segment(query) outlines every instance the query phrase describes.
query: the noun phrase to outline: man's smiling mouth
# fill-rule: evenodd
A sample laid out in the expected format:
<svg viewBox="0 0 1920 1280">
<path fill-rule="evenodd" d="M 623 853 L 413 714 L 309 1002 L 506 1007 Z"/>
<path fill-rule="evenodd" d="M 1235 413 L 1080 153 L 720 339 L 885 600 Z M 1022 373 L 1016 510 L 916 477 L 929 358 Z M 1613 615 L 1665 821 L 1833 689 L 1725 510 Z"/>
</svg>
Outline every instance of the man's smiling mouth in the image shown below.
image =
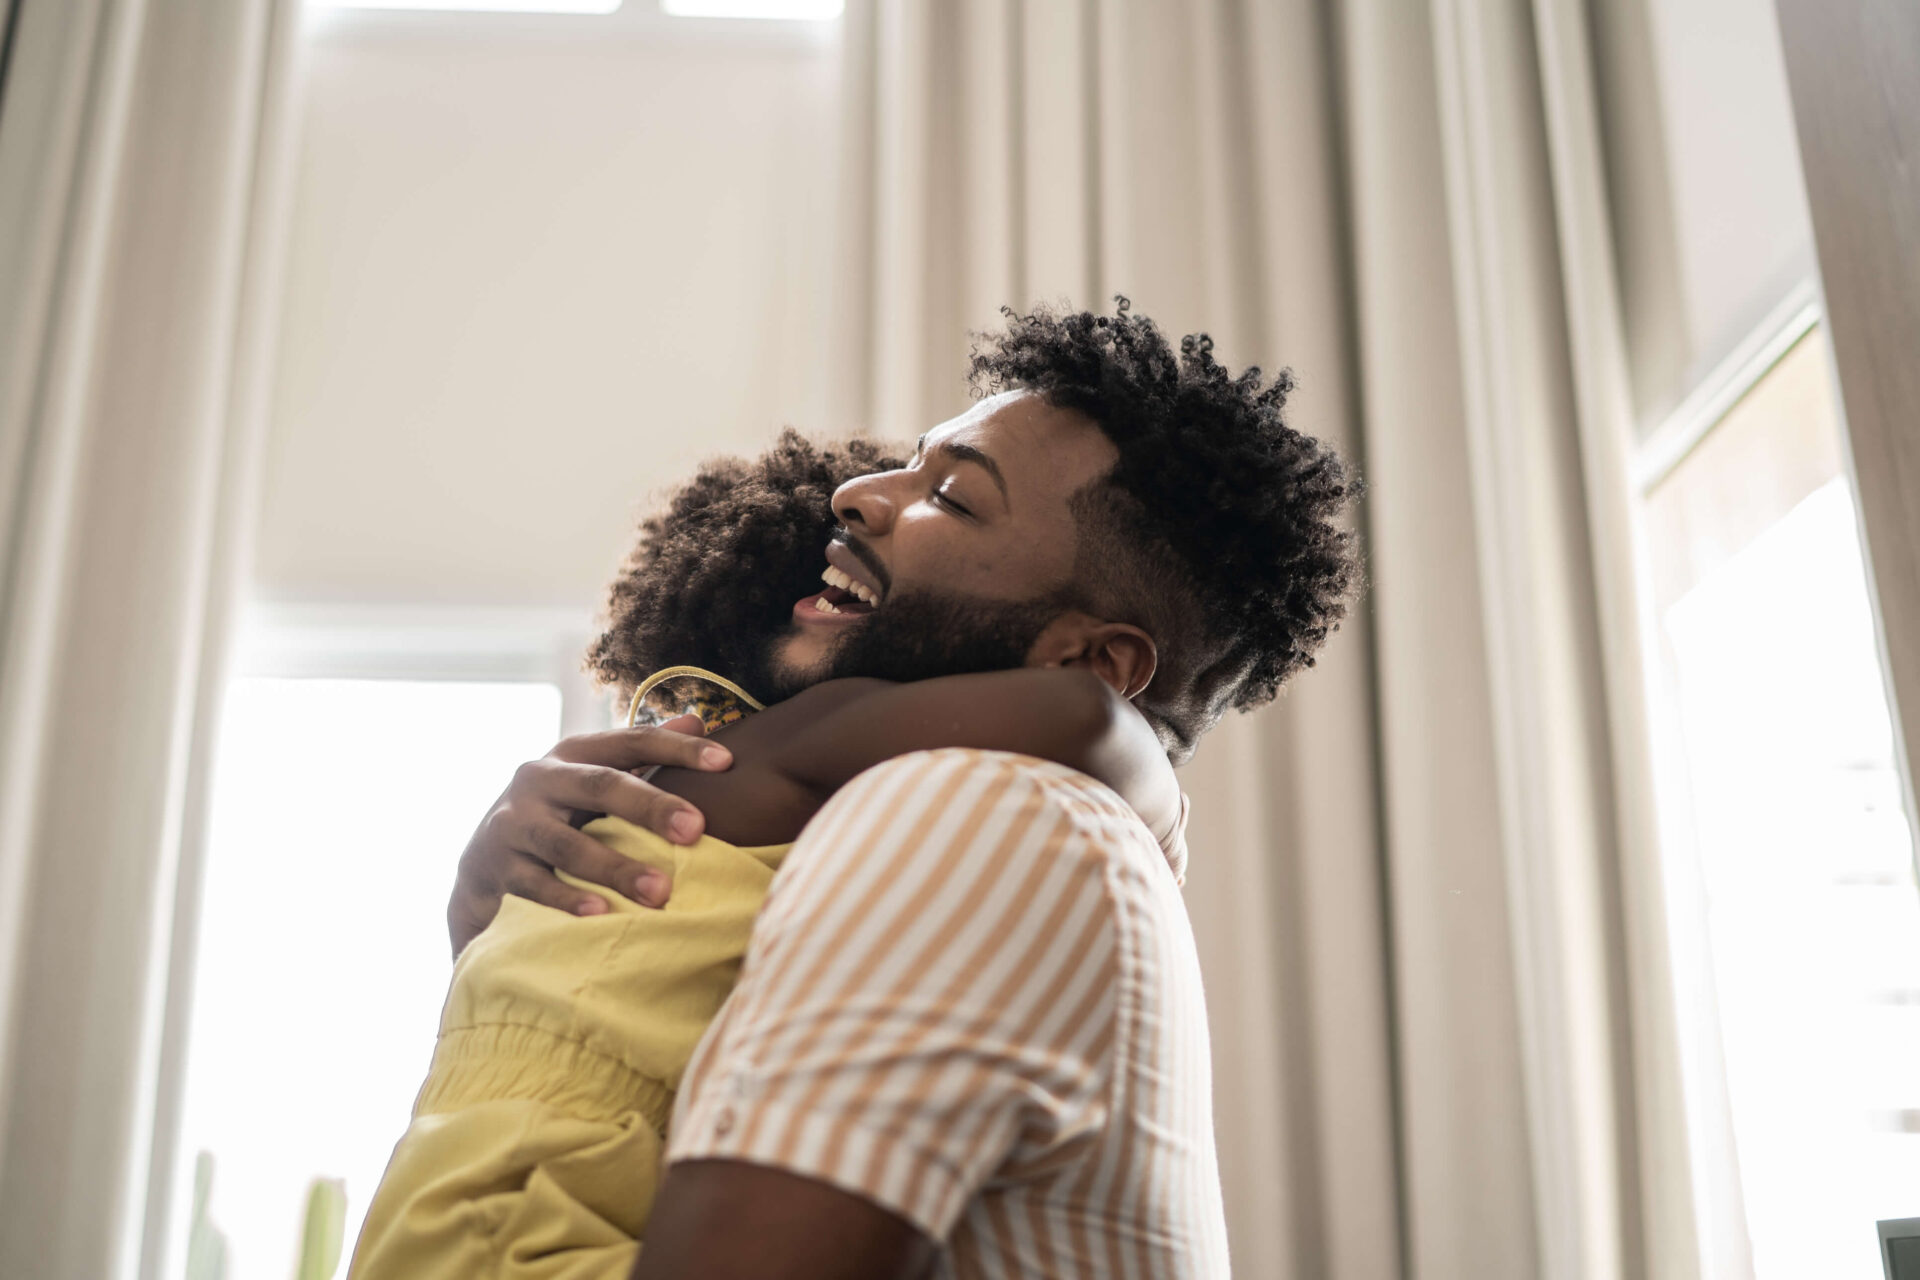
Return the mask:
<svg viewBox="0 0 1920 1280">
<path fill-rule="evenodd" d="M 836 536 L 827 546 L 825 556 L 827 563 L 821 575 L 826 589 L 795 603 L 794 620 L 803 623 L 846 623 L 874 612 L 885 597 L 887 576 L 883 568 L 872 562 L 871 553 L 864 548 L 856 548 L 843 536 Z"/>
<path fill-rule="evenodd" d="M 829 584 L 822 592 L 804 598 L 797 602 L 794 609 L 795 620 L 802 622 L 847 622 L 874 613 L 874 606 L 848 589 Z"/>
<path fill-rule="evenodd" d="M 829 586 L 854 597 L 870 606 L 878 606 L 878 597 L 875 591 L 843 570 L 830 564 L 822 573 L 821 577 Z M 822 603 L 826 604 L 823 596 Z"/>
<path fill-rule="evenodd" d="M 848 622 L 874 612 L 878 602 L 877 594 L 872 587 L 835 565 L 829 564 L 820 575 L 827 586 L 821 592 L 798 601 L 793 612 L 797 622 Z"/>
<path fill-rule="evenodd" d="M 827 585 L 825 590 L 800 602 L 796 610 L 803 614 L 810 608 L 816 615 L 855 617 L 872 613 L 877 605 L 877 596 L 873 589 L 844 570 L 829 564 L 820 576 Z"/>
<path fill-rule="evenodd" d="M 824 555 L 830 569 L 822 577 L 831 586 L 844 590 L 871 605 L 877 606 L 890 590 L 890 577 L 870 548 L 854 543 L 852 536 L 841 530 L 827 545 Z"/>
</svg>

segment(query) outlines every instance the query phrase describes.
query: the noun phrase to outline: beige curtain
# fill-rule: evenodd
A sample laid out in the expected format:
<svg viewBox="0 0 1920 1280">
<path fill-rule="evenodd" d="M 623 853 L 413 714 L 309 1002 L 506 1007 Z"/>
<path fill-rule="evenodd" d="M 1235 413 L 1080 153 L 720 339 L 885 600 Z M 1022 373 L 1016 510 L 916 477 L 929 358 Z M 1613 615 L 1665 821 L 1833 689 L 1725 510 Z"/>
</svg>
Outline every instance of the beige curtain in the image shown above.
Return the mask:
<svg viewBox="0 0 1920 1280">
<path fill-rule="evenodd" d="M 180 1028 L 167 1025 L 168 992 L 186 989 L 175 904 L 191 918 L 201 807 L 227 614 L 254 470 L 280 169 L 276 163 L 297 14 L 293 0 L 206 0 L 183 4 L 112 0 L 16 0 L 11 58 L 0 106 L 0 1257 L 2 1275 L 88 1280 L 156 1273 L 165 1199 Z"/>
<path fill-rule="evenodd" d="M 1122 291 L 1174 333 L 1206 328 L 1230 360 L 1298 371 L 1294 423 L 1347 449 L 1371 485 L 1364 521 L 1372 584 L 1366 606 L 1275 708 L 1217 730 L 1184 777 L 1195 803 L 1189 906 L 1202 951 L 1214 1038 L 1215 1106 L 1235 1268 L 1258 1277 L 1596 1278 L 1697 1272 L 1639 738 L 1632 589 L 1619 465 L 1619 336 L 1580 3 L 1575 0 L 1273 0 L 856 0 L 849 4 L 837 383 L 841 420 L 904 436 L 961 408 L 966 330 L 993 324 L 997 306 L 1056 299 L 1097 308 Z"/>
</svg>

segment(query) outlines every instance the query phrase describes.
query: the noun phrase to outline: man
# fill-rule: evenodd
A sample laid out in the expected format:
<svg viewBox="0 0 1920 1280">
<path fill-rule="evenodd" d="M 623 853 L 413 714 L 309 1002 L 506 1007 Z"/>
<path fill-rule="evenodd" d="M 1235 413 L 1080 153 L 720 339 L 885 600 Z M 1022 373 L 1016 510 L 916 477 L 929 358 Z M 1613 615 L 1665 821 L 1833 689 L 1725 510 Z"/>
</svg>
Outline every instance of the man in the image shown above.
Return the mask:
<svg viewBox="0 0 1920 1280">
<path fill-rule="evenodd" d="M 811 823 L 774 884 L 738 987 L 686 1074 L 638 1277 L 984 1275 L 1225 1274 L 1226 1258 L 1212 1140 L 1204 1006 L 1174 868 L 1115 796 L 1071 771 L 993 753 L 942 751 L 895 759 L 846 786 Z M 826 557 L 874 603 L 801 618 L 743 651 L 739 675 L 774 698 L 843 674 L 911 679 L 980 664 L 1084 665 L 1129 696 L 1179 763 L 1227 709 L 1260 706 L 1314 653 L 1341 616 L 1356 573 L 1351 539 L 1333 524 L 1351 492 L 1336 457 L 1280 420 L 1290 380 L 1228 375 L 1202 335 L 1173 348 L 1123 301 L 1116 316 L 1034 312 L 974 352 L 972 379 L 990 398 L 923 437 L 909 466 L 848 480 L 831 498 L 842 531 Z M 696 813 L 620 771 L 648 761 L 703 765 L 698 741 L 655 734 L 577 738 L 519 776 L 468 848 L 449 920 L 485 919 L 500 886 L 564 906 L 538 870 L 549 863 L 655 902 L 671 888 L 592 852 L 564 820 L 571 808 L 617 813 L 667 834 Z M 595 669 L 622 684 L 647 674 L 619 669 L 617 608 Z"/>
</svg>

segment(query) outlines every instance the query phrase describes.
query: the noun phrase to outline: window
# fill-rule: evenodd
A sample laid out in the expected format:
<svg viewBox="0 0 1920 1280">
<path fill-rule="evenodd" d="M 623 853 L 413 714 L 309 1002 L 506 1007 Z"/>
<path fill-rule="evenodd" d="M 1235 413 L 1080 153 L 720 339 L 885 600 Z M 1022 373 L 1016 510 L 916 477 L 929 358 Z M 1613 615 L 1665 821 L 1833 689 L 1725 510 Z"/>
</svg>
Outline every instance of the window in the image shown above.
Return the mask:
<svg viewBox="0 0 1920 1280">
<path fill-rule="evenodd" d="M 445 680 L 249 675 L 231 686 L 217 763 L 187 1056 L 178 1188 L 185 1194 L 197 1152 L 214 1157 L 210 1220 L 226 1237 L 231 1275 L 238 1279 L 291 1275 L 307 1187 L 315 1177 L 343 1178 L 347 1197 L 345 1237 L 348 1250 L 427 1066 L 450 971 L 444 911 L 456 859 L 476 821 L 520 762 L 543 753 L 562 732 L 562 690 L 557 682 L 508 678 Z M 422 665 L 419 653 L 399 665 Z"/>
<path fill-rule="evenodd" d="M 1679 979 L 1712 995 L 1684 1037 L 1695 1060 L 1717 1058 L 1689 1107 L 1723 1118 L 1755 1280 L 1877 1274 L 1875 1219 L 1910 1216 L 1920 1204 L 1920 891 L 1915 882 L 1913 834 L 1903 803 L 1825 336 L 1806 308 L 1798 320 L 1769 335 L 1734 386 L 1739 398 L 1682 448 L 1651 442 L 1661 463 L 1645 483 L 1642 502 L 1664 695 L 1679 747 L 1661 798 L 1690 844 L 1685 872 L 1697 890 L 1672 920 L 1678 956 L 1693 952 L 1699 972 Z"/>
</svg>

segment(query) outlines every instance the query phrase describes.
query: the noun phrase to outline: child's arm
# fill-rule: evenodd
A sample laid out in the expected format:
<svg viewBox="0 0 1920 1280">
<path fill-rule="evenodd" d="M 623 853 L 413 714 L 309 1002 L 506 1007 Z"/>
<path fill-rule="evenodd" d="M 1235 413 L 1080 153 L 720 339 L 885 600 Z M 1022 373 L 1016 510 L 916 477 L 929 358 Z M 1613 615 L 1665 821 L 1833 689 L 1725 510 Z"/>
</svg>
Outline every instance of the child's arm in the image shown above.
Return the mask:
<svg viewBox="0 0 1920 1280">
<path fill-rule="evenodd" d="M 782 740 L 773 767 L 801 784 L 829 794 L 872 765 L 912 751 L 950 746 L 1011 751 L 1052 760 L 1088 774 L 1119 793 L 1164 843 L 1180 817 L 1180 793 L 1162 745 L 1144 718 L 1093 673 L 1072 669 L 1024 668 L 895 684 L 860 680 L 871 689 L 823 708 L 819 717 Z"/>
</svg>

